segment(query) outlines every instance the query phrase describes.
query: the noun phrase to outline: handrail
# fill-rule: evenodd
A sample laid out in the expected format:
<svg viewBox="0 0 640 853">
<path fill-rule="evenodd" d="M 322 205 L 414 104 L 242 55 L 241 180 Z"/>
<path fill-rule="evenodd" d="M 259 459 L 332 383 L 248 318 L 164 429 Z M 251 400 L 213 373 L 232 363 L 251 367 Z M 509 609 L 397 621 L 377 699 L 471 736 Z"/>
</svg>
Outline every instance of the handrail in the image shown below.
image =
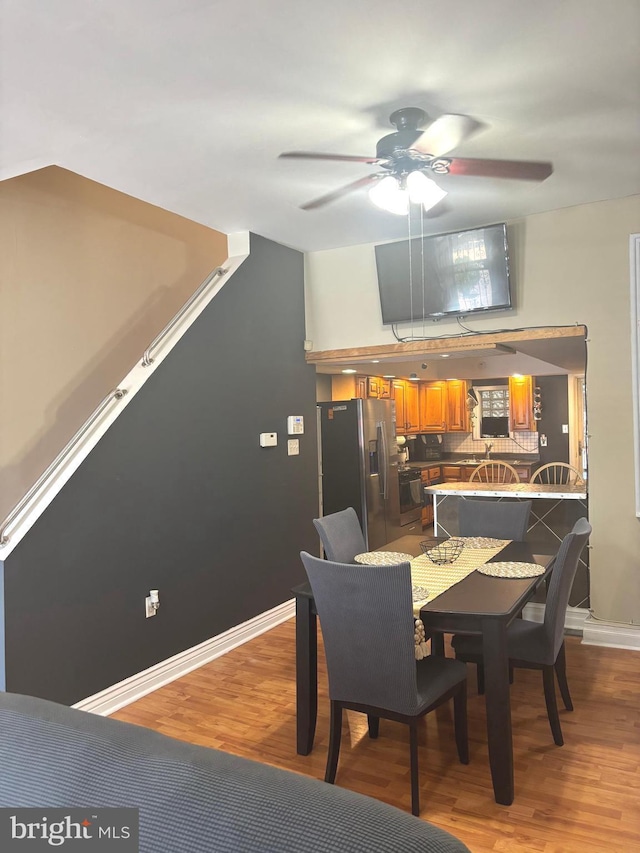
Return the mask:
<svg viewBox="0 0 640 853">
<path fill-rule="evenodd" d="M 150 344 L 144 352 L 142 360 L 142 366 L 147 367 L 154 363 L 154 359 L 151 353 L 171 330 L 178 324 L 184 315 L 197 300 L 212 281 L 226 274 L 228 270 L 222 267 L 216 267 L 211 273 L 202 283 L 182 307 Z"/>
<path fill-rule="evenodd" d="M 127 394 L 127 389 L 116 388 L 109 393 L 100 403 L 94 411 L 31 488 L 3 521 L 0 527 L 0 547 L 6 545 L 10 538 L 6 532 L 11 525 L 20 515 L 33 498 L 42 488 L 76 447 L 95 422 L 102 414 L 112 400 L 119 400 Z"/>
</svg>

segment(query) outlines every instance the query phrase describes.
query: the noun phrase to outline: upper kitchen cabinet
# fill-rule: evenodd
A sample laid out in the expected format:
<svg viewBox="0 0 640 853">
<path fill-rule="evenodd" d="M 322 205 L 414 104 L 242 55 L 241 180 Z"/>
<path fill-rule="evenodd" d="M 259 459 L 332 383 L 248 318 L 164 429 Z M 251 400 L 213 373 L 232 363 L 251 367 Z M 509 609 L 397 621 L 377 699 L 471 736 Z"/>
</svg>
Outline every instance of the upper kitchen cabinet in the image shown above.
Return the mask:
<svg viewBox="0 0 640 853">
<path fill-rule="evenodd" d="M 371 398 L 386 399 L 392 399 L 391 384 L 390 380 L 375 376 L 369 376 L 367 379 L 367 396 Z"/>
<path fill-rule="evenodd" d="M 447 384 L 444 380 L 439 382 L 420 383 L 419 398 L 419 431 L 425 433 L 441 433 L 447 430 Z"/>
<path fill-rule="evenodd" d="M 392 382 L 393 395 L 396 403 L 396 430 L 397 434 L 414 434 L 420 432 L 419 409 L 419 396 L 417 384 L 413 382 L 397 379 Z"/>
<path fill-rule="evenodd" d="M 533 403 L 533 376 L 528 375 L 524 376 L 509 376 L 509 427 L 511 431 L 531 431 L 536 429 L 536 424 L 534 420 Z"/>
<path fill-rule="evenodd" d="M 467 432 L 471 431 L 469 415 L 467 407 L 467 399 L 469 384 L 466 380 L 454 380 L 447 380 L 447 393 L 446 416 L 447 431 Z"/>
</svg>

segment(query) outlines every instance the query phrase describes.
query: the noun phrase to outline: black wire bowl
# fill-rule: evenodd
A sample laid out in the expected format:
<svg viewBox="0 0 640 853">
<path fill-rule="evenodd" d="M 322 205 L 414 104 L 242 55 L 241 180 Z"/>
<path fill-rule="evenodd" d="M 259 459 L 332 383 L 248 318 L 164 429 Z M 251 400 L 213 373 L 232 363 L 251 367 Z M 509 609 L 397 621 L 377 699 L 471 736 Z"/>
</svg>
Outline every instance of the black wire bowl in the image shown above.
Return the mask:
<svg viewBox="0 0 640 853">
<path fill-rule="evenodd" d="M 431 562 L 440 565 L 454 562 L 460 555 L 464 547 L 464 542 L 460 539 L 453 537 L 443 542 L 435 540 L 424 540 L 419 543 L 423 552 Z"/>
</svg>

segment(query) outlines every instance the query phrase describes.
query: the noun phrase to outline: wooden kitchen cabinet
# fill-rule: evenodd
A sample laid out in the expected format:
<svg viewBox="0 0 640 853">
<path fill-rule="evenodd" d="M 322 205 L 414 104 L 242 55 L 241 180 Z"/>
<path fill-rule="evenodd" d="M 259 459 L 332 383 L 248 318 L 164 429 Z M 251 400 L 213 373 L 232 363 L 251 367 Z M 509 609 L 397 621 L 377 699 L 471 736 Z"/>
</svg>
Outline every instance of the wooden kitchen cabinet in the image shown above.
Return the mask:
<svg viewBox="0 0 640 853">
<path fill-rule="evenodd" d="M 367 396 L 370 398 L 380 398 L 380 381 L 378 377 L 370 376 L 367 379 Z"/>
<path fill-rule="evenodd" d="M 407 425 L 406 433 L 419 433 L 421 428 L 419 412 L 419 388 L 417 382 L 407 381 L 405 388 L 405 414 Z"/>
<path fill-rule="evenodd" d="M 406 396 L 405 394 L 406 384 L 404 380 L 392 380 L 392 391 L 396 406 L 396 434 L 405 434 L 406 430 Z"/>
<path fill-rule="evenodd" d="M 419 396 L 419 431 L 425 433 L 441 433 L 446 431 L 447 399 L 447 384 L 444 380 L 439 382 L 420 383 Z"/>
<path fill-rule="evenodd" d="M 414 434 L 420 432 L 419 413 L 419 401 L 418 388 L 414 382 L 397 379 L 392 381 L 393 394 L 396 404 L 396 434 Z"/>
<path fill-rule="evenodd" d="M 421 472 L 421 487 L 440 483 L 442 479 L 442 470 L 440 465 L 427 468 L 423 468 Z M 433 503 L 432 496 L 426 496 L 426 501 L 423 501 L 421 522 L 423 527 L 427 526 L 433 523 L 434 514 L 433 511 Z"/>
<path fill-rule="evenodd" d="M 533 376 L 521 376 L 517 377 L 509 376 L 509 428 L 513 431 L 531 431 L 537 429 L 533 416 Z"/>
<path fill-rule="evenodd" d="M 446 385 L 446 394 L 447 398 L 446 409 L 446 419 L 447 431 L 471 432 L 469 413 L 466 406 L 469 383 L 465 380 L 447 380 Z"/>
</svg>

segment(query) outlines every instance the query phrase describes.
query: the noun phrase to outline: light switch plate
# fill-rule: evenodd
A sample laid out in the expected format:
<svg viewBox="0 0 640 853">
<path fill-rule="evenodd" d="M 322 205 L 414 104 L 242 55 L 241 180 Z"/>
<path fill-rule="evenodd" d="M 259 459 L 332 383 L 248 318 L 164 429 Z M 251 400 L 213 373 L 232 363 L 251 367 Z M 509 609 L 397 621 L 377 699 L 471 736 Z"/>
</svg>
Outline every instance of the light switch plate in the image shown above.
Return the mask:
<svg viewBox="0 0 640 853">
<path fill-rule="evenodd" d="M 562 424 L 562 433 L 564 434 L 568 434 L 569 432 L 569 425 L 567 424 Z"/>
<path fill-rule="evenodd" d="M 299 455 L 299 439 L 288 439 L 288 455 Z"/>
</svg>

